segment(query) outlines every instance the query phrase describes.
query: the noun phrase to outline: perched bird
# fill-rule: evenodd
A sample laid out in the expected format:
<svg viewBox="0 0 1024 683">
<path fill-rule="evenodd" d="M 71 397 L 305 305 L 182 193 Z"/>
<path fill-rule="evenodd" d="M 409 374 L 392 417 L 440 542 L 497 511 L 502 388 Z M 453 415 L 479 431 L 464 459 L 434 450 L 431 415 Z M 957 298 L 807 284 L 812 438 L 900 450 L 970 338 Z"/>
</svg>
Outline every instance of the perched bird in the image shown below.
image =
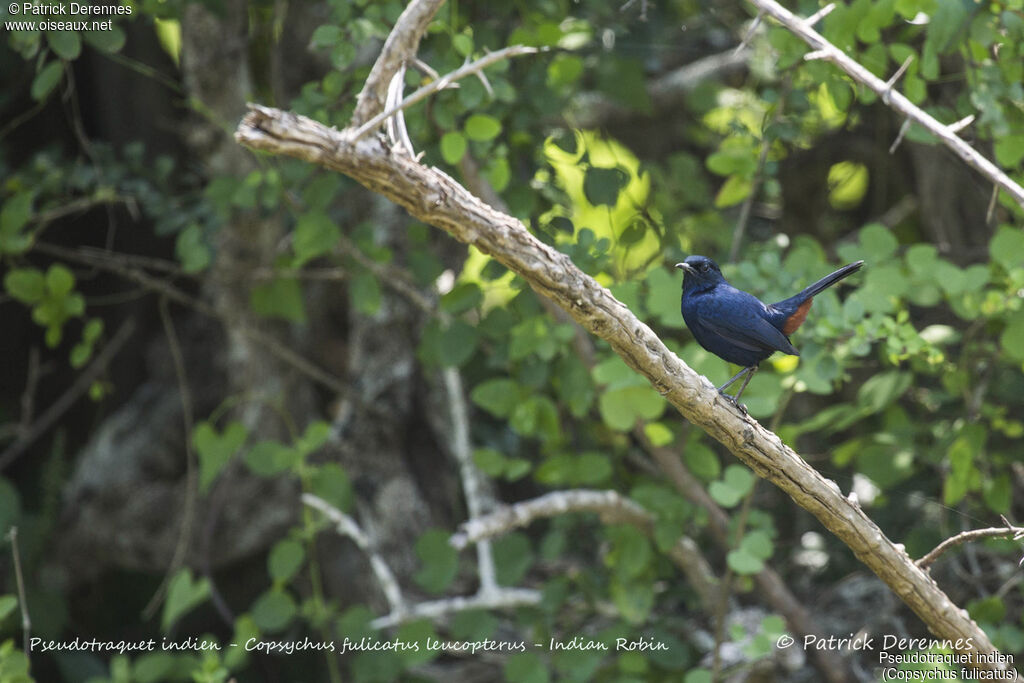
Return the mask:
<svg viewBox="0 0 1024 683">
<path fill-rule="evenodd" d="M 742 370 L 717 389 L 735 405 L 761 362 L 777 351 L 792 355 L 800 355 L 788 338 L 805 320 L 814 296 L 860 269 L 864 262 L 858 261 L 844 266 L 793 296 L 768 306 L 751 294 L 737 289 L 726 281 L 716 263 L 707 256 L 692 255 L 674 266 L 684 271 L 681 306 L 682 317 L 700 346 L 728 362 L 743 366 Z M 745 375 L 746 379 L 734 397 L 724 394 L 724 390 Z"/>
</svg>

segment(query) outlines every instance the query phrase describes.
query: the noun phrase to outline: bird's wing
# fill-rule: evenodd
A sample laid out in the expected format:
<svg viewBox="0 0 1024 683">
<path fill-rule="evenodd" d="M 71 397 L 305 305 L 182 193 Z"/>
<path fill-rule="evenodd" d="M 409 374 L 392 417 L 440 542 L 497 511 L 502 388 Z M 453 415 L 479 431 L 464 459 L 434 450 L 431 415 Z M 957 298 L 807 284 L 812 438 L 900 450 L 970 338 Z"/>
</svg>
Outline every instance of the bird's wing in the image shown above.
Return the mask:
<svg viewBox="0 0 1024 683">
<path fill-rule="evenodd" d="M 786 336 L 767 319 L 768 312 L 766 306 L 756 298 L 739 290 L 735 290 L 726 295 L 720 295 L 710 300 L 706 299 L 698 304 L 700 321 L 708 330 L 724 338 L 737 346 L 754 351 L 778 350 L 791 355 L 799 355 Z"/>
</svg>

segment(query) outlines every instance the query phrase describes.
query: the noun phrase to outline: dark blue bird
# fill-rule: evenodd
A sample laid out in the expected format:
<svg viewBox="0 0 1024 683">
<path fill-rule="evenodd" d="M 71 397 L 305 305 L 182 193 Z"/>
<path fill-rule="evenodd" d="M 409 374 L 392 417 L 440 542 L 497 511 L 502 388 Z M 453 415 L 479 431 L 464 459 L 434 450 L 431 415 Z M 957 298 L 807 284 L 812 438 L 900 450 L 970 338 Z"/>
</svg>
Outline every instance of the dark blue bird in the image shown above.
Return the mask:
<svg viewBox="0 0 1024 683">
<path fill-rule="evenodd" d="M 717 390 L 738 405 L 739 399 L 760 363 L 777 351 L 792 355 L 800 355 L 788 338 L 805 320 L 814 296 L 860 269 L 864 262 L 859 261 L 846 265 L 787 299 L 768 305 L 749 293 L 736 289 L 725 280 L 717 264 L 709 257 L 694 255 L 675 265 L 684 271 L 681 306 L 682 317 L 700 346 L 728 362 L 743 366 L 742 370 Z M 746 374 L 746 379 L 734 398 L 724 394 L 724 390 Z"/>
</svg>

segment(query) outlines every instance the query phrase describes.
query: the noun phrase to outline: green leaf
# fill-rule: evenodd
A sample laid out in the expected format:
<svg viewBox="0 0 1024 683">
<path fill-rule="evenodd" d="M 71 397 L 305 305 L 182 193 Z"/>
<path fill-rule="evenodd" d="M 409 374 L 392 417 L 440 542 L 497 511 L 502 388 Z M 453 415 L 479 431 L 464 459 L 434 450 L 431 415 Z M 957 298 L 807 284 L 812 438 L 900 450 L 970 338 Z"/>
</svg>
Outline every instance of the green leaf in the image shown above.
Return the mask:
<svg viewBox="0 0 1024 683">
<path fill-rule="evenodd" d="M 474 282 L 459 283 L 450 291 L 441 297 L 441 309 L 451 315 L 457 315 L 476 308 L 482 304 L 484 296 L 479 286 Z"/>
<path fill-rule="evenodd" d="M 715 453 L 703 443 L 691 439 L 688 443 L 683 455 L 684 462 L 689 470 L 701 480 L 710 482 L 720 476 L 721 468 L 719 460 Z"/>
<path fill-rule="evenodd" d="M 1018 311 L 1008 317 L 1008 322 L 999 337 L 1000 345 L 1005 354 L 1010 358 L 1020 362 L 1024 361 L 1024 311 Z"/>
<path fill-rule="evenodd" d="M 770 535 L 763 530 L 754 530 L 745 535 L 740 544 L 740 548 L 751 555 L 766 561 L 773 554 L 774 546 Z"/>
<path fill-rule="evenodd" d="M 44 298 L 46 291 L 46 281 L 42 272 L 35 268 L 22 268 L 9 271 L 4 279 L 4 287 L 8 294 L 20 302 L 31 305 L 39 302 Z"/>
<path fill-rule="evenodd" d="M 864 253 L 862 258 L 870 264 L 883 262 L 894 255 L 899 245 L 891 230 L 881 224 L 872 223 L 862 229 L 859 236 Z"/>
<path fill-rule="evenodd" d="M 200 491 L 205 493 L 214 480 L 231 458 L 240 448 L 248 436 L 246 428 L 239 421 L 233 421 L 220 433 L 208 422 L 202 422 L 195 429 L 193 433 L 193 443 L 197 451 L 200 467 Z"/>
<path fill-rule="evenodd" d="M 20 232 L 27 223 L 32 215 L 35 196 L 32 192 L 21 192 L 8 199 L 0 210 L 0 253 L 7 253 L 16 254 L 24 251 L 30 246 L 30 238 Z"/>
<path fill-rule="evenodd" d="M 259 476 L 268 477 L 273 477 L 290 468 L 299 460 L 299 455 L 294 449 L 275 441 L 264 441 L 256 444 L 244 453 L 244 460 L 251 471 Z"/>
<path fill-rule="evenodd" d="M 396 641 L 408 643 L 421 643 L 425 644 L 429 641 L 438 641 L 438 635 L 432 622 L 425 618 L 407 622 L 400 627 L 395 635 Z M 419 650 L 413 649 L 401 650 L 397 651 L 405 667 L 414 667 L 433 660 L 442 655 L 441 649 L 420 646 Z"/>
<path fill-rule="evenodd" d="M 731 550 L 727 555 L 727 564 L 736 573 L 742 575 L 751 575 L 759 573 L 764 567 L 764 562 L 759 558 L 742 549 Z"/>
<path fill-rule="evenodd" d="M 1002 225 L 990 242 L 989 249 L 991 259 L 1001 265 L 1007 270 L 1024 267 L 1024 230 L 1006 225 Z"/>
<path fill-rule="evenodd" d="M 473 114 L 466 121 L 464 127 L 465 133 L 468 138 L 475 141 L 488 141 L 493 139 L 500 134 L 502 127 L 499 120 L 491 116 L 484 114 Z"/>
<path fill-rule="evenodd" d="M 212 260 L 212 253 L 205 241 L 201 225 L 193 223 L 177 235 L 175 247 L 176 256 L 181 263 L 185 272 L 190 274 L 197 273 L 208 267 Z"/>
<path fill-rule="evenodd" d="M 454 319 L 441 332 L 438 353 L 438 359 L 441 365 L 448 367 L 459 367 L 469 360 L 476 348 L 479 340 L 479 335 L 477 329 L 460 319 Z"/>
<path fill-rule="evenodd" d="M 483 609 L 470 609 L 457 612 L 452 616 L 450 629 L 452 637 L 472 641 L 493 636 L 498 628 L 499 622 L 498 618 Z"/>
<path fill-rule="evenodd" d="M 510 683 L 549 683 L 550 675 L 546 666 L 537 654 L 530 652 L 526 652 L 506 657 L 503 665 L 504 679 Z"/>
<path fill-rule="evenodd" d="M 649 422 L 644 425 L 644 432 L 645 436 L 651 443 L 654 447 L 662 447 L 670 445 L 675 439 L 675 435 L 671 429 L 666 425 L 660 422 Z"/>
<path fill-rule="evenodd" d="M 620 580 L 626 581 L 638 578 L 646 571 L 653 560 L 654 555 L 650 542 L 646 536 L 636 533 L 635 528 L 624 525 L 608 527 L 608 533 L 612 541 L 611 548 L 605 557 L 605 562 L 615 573 Z"/>
<path fill-rule="evenodd" d="M 879 412 L 898 399 L 910 386 L 913 380 L 913 374 L 896 371 L 889 371 L 874 375 L 862 384 L 858 392 L 858 402 L 862 408 L 870 414 Z"/>
<path fill-rule="evenodd" d="M 666 406 L 665 399 L 646 383 L 642 386 L 630 386 L 617 389 L 610 389 L 601 394 L 599 400 L 599 411 L 603 421 L 609 428 L 623 432 L 632 430 L 638 420 L 654 420 L 661 416 Z"/>
<path fill-rule="evenodd" d="M 168 679 L 176 667 L 178 663 L 174 656 L 167 652 L 150 652 L 139 656 L 132 663 L 131 680 L 135 683 L 157 683 Z"/>
<path fill-rule="evenodd" d="M 1011 482 L 1007 474 L 1001 474 L 984 481 L 982 491 L 982 495 L 986 505 L 996 514 L 1008 514 L 1012 500 Z"/>
<path fill-rule="evenodd" d="M 547 69 L 547 83 L 550 88 L 558 88 L 571 85 L 577 81 L 584 72 L 584 61 L 578 56 L 570 54 L 560 53 L 552 59 Z"/>
<path fill-rule="evenodd" d="M 450 534 L 442 529 L 431 529 L 424 533 L 418 540 L 415 547 L 416 553 L 422 565 L 414 576 L 415 582 L 427 591 L 433 593 L 441 593 L 449 586 L 456 576 L 458 568 L 458 553 L 448 542 Z"/>
<path fill-rule="evenodd" d="M 285 628 L 295 616 L 298 610 L 296 605 L 290 594 L 284 590 L 272 588 L 260 596 L 253 604 L 251 610 L 251 617 L 258 628 L 265 632 L 276 632 Z"/>
<path fill-rule="evenodd" d="M 47 42 L 50 47 L 61 59 L 68 60 L 72 60 L 77 59 L 81 52 L 81 39 L 77 31 L 69 30 L 62 30 L 60 31 L 47 31 L 46 36 Z"/>
<path fill-rule="evenodd" d="M 520 401 L 522 397 L 519 387 L 513 380 L 506 378 L 496 378 L 477 385 L 470 394 L 471 400 L 477 405 L 498 418 L 507 418 L 515 407 Z"/>
<path fill-rule="evenodd" d="M 292 322 L 302 324 L 306 322 L 305 307 L 301 285 L 297 278 L 290 277 L 279 277 L 268 282 L 255 285 L 250 291 L 250 308 L 259 315 L 269 317 L 277 317 Z"/>
<path fill-rule="evenodd" d="M 671 272 L 664 268 L 658 268 L 651 272 L 646 281 L 647 289 L 647 309 L 652 315 L 656 316 L 661 324 L 669 328 L 680 329 L 684 326 L 680 311 L 681 289 L 681 279 L 677 273 Z"/>
<path fill-rule="evenodd" d="M 94 48 L 104 53 L 111 54 L 118 52 L 122 49 L 126 41 L 126 35 L 121 27 L 114 25 L 110 28 L 105 30 L 90 30 L 82 32 L 82 37 L 84 41 Z"/>
<path fill-rule="evenodd" d="M 520 582 L 534 562 L 534 553 L 528 537 L 518 532 L 512 532 L 496 539 L 492 543 L 498 583 L 505 586 L 513 586 Z"/>
<path fill-rule="evenodd" d="M 708 491 L 712 498 L 721 505 L 728 508 L 734 507 L 740 500 L 750 492 L 756 477 L 747 469 L 739 465 L 729 465 L 722 480 L 711 482 Z"/>
<path fill-rule="evenodd" d="M 325 463 L 314 469 L 310 477 L 310 492 L 342 511 L 347 511 L 351 509 L 354 497 L 352 485 L 349 476 L 341 466 L 335 463 Z"/>
<path fill-rule="evenodd" d="M 457 34 L 452 37 L 452 46 L 456 52 L 464 57 L 468 57 L 472 52 L 474 47 L 472 38 L 463 33 L 461 34 Z"/>
<path fill-rule="evenodd" d="M 449 164 L 454 165 L 458 164 L 461 160 L 466 152 L 468 144 L 466 138 L 462 133 L 455 131 L 450 131 L 443 135 L 440 142 L 440 148 L 443 159 Z"/>
<path fill-rule="evenodd" d="M 349 283 L 348 291 L 349 299 L 355 309 L 365 316 L 373 316 L 379 311 L 382 301 L 382 295 L 378 279 L 374 274 L 365 270 L 356 273 Z"/>
<path fill-rule="evenodd" d="M 328 24 L 317 27 L 314 31 L 310 40 L 310 45 L 314 48 L 330 49 L 346 38 L 341 27 L 333 24 Z"/>
<path fill-rule="evenodd" d="M 654 583 L 648 580 L 621 582 L 616 581 L 612 584 L 611 591 L 612 600 L 622 617 L 631 624 L 640 624 L 647 619 L 654 605 L 655 598 Z"/>
<path fill-rule="evenodd" d="M 48 289 L 51 294 L 58 298 L 64 298 L 71 292 L 74 287 L 75 281 L 73 274 L 64 266 L 60 264 L 53 264 L 48 269 L 46 275 L 46 284 Z"/>
<path fill-rule="evenodd" d="M 997 161 L 1003 166 L 1009 168 L 1017 166 L 1024 157 L 1024 134 L 1016 134 L 998 137 L 994 143 L 994 150 Z"/>
<path fill-rule="evenodd" d="M 729 176 L 716 195 L 714 202 L 715 208 L 725 208 L 742 202 L 751 192 L 753 187 L 752 180 L 738 175 Z"/>
<path fill-rule="evenodd" d="M 618 203 L 620 191 L 626 187 L 630 178 L 628 173 L 618 167 L 608 168 L 591 166 L 585 170 L 583 185 L 584 195 L 589 203 L 595 206 L 603 205 L 613 207 Z"/>
<path fill-rule="evenodd" d="M 501 193 L 506 189 L 511 179 L 511 170 L 507 158 L 503 155 L 499 156 L 492 156 L 485 165 L 482 171 L 485 177 L 496 192 Z"/>
<path fill-rule="evenodd" d="M 557 408 L 553 401 L 544 395 L 532 395 L 515 405 L 509 419 L 509 424 L 515 431 L 524 436 L 536 436 L 547 442 L 558 438 L 561 430 L 559 425 Z"/>
<path fill-rule="evenodd" d="M 473 460 L 477 467 L 485 474 L 491 477 L 499 477 L 504 472 L 507 459 L 502 453 L 492 448 L 480 448 L 473 451 Z"/>
<path fill-rule="evenodd" d="M 18 608 L 18 599 L 13 595 L 2 595 L 0 598 L 0 622 L 2 622 Z"/>
<path fill-rule="evenodd" d="M 268 556 L 268 572 L 271 578 L 277 583 L 287 583 L 301 567 L 305 561 L 305 547 L 299 542 L 292 539 L 283 539 L 275 544 Z"/>
<path fill-rule="evenodd" d="M 59 61 L 51 61 L 37 73 L 32 83 L 30 90 L 31 97 L 37 101 L 43 101 L 59 83 L 63 75 L 63 64 Z"/>
<path fill-rule="evenodd" d="M 294 230 L 292 246 L 295 256 L 293 266 L 297 268 L 314 258 L 330 253 L 341 238 L 341 232 L 337 225 L 323 211 L 313 211 L 303 214 L 299 219 Z"/>
<path fill-rule="evenodd" d="M 209 581 L 205 578 L 194 580 L 190 569 L 186 568 L 178 571 L 170 581 L 163 607 L 161 627 L 166 634 L 179 618 L 203 602 L 208 598 L 210 591 Z"/>
<path fill-rule="evenodd" d="M 331 436 L 331 425 L 323 420 L 314 420 L 309 423 L 301 436 L 295 443 L 295 447 L 302 457 L 312 454 L 324 446 L 329 440 Z"/>
<path fill-rule="evenodd" d="M 557 361 L 552 379 L 560 402 L 566 405 L 574 417 L 581 418 L 585 417 L 594 399 L 595 389 L 588 370 L 581 360 L 576 355 L 565 355 Z"/>
<path fill-rule="evenodd" d="M 973 463 L 975 455 L 975 446 L 967 436 L 959 436 L 950 447 L 947 456 L 950 463 L 950 472 L 946 479 L 944 486 L 943 498 L 946 505 L 954 505 L 964 498 L 971 487 L 972 475 L 975 471 Z"/>
<path fill-rule="evenodd" d="M 613 473 L 611 461 L 607 455 L 599 453 L 586 453 L 581 455 L 562 454 L 549 457 L 536 469 L 535 477 L 538 482 L 552 486 L 566 485 L 573 486 L 593 486 L 606 481 Z"/>
</svg>

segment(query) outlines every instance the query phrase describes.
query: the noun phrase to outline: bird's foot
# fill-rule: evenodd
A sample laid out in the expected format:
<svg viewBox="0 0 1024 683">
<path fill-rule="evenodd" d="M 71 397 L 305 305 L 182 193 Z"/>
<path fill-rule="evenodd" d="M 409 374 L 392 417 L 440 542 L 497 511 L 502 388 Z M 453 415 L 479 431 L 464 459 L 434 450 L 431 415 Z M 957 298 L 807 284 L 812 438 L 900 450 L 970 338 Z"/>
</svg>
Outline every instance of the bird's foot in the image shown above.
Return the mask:
<svg viewBox="0 0 1024 683">
<path fill-rule="evenodd" d="M 735 397 L 724 392 L 720 391 L 720 395 L 735 407 L 745 416 L 749 414 L 747 409 L 745 405 L 738 402 Z"/>
</svg>

